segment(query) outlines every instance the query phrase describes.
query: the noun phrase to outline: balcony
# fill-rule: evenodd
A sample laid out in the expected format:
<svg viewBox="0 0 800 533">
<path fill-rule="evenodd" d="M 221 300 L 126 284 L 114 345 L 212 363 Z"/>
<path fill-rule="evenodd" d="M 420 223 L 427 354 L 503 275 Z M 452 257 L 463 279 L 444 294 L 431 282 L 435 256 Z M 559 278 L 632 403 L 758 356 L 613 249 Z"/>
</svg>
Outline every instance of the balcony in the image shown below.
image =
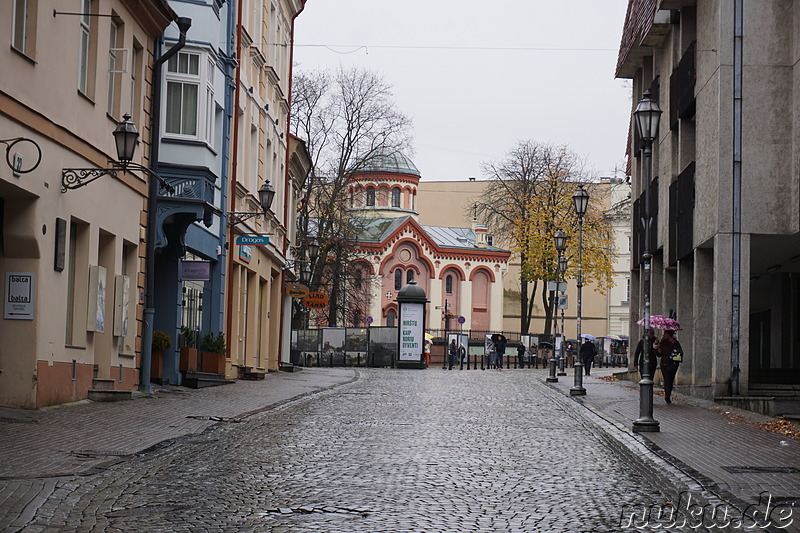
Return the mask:
<svg viewBox="0 0 800 533">
<path fill-rule="evenodd" d="M 202 221 L 206 226 L 210 226 L 213 220 L 213 215 L 222 211 L 215 205 L 216 177 L 207 167 L 197 167 L 164 163 L 159 165 L 158 171 L 162 178 L 174 188 L 173 193 L 161 188 L 158 199 L 156 242 L 156 248 L 166 247 L 171 235 L 182 235 L 187 226 L 196 221 Z M 172 229 L 180 230 L 173 233 Z"/>
</svg>

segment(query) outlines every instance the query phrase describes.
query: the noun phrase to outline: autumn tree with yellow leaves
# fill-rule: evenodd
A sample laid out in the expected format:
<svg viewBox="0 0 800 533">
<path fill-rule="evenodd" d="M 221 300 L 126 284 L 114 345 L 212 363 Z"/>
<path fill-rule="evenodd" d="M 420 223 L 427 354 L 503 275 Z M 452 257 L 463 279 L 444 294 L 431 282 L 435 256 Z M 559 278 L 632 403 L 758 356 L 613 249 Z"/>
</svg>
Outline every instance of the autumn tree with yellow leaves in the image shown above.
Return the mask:
<svg viewBox="0 0 800 533">
<path fill-rule="evenodd" d="M 612 285 L 613 238 L 610 224 L 599 206 L 603 205 L 601 189 L 590 182 L 584 172 L 580 159 L 566 147 L 527 141 L 520 141 L 500 162 L 483 164 L 483 170 L 491 180 L 485 192 L 474 206 L 476 216 L 482 218 L 497 237 L 503 240 L 510 249 L 518 254 L 520 259 L 520 301 L 521 317 L 520 330 L 524 335 L 529 331 L 535 297 L 538 292 L 545 314 L 545 335 L 549 335 L 554 311 L 554 294 L 547 291 L 547 282 L 557 280 L 557 253 L 553 237 L 560 228 L 568 237 L 566 255 L 570 264 L 565 279 L 578 279 L 578 238 L 579 226 L 572 197 L 578 185 L 582 182 L 590 195 L 589 206 L 583 220 L 583 250 L 582 273 L 584 286 L 594 284 L 595 290 L 605 293 Z"/>
</svg>

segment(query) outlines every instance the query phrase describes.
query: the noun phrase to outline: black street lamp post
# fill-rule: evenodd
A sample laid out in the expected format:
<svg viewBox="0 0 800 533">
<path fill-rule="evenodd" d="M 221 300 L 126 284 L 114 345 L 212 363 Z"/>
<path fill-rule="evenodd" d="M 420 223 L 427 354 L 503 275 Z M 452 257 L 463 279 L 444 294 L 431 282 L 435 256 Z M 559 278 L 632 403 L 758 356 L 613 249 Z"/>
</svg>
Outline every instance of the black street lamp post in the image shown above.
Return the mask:
<svg viewBox="0 0 800 533">
<path fill-rule="evenodd" d="M 555 327 L 557 323 L 557 315 L 556 306 L 553 304 L 553 349 L 549 363 L 549 375 L 546 379 L 546 382 L 558 382 L 558 378 L 556 374 L 558 361 L 558 357 L 556 353 L 555 331 Z M 558 252 L 559 260 L 566 246 L 567 235 L 559 229 L 554 235 L 554 239 L 555 247 Z M 555 303 L 556 294 L 560 284 L 560 276 L 556 272 L 556 290 L 552 292 L 553 303 Z M 563 338 L 562 340 L 562 356 L 563 354 Z M 563 335 L 563 327 L 562 329 L 562 337 Z"/>
<path fill-rule="evenodd" d="M 564 338 L 562 339 L 559 362 L 558 376 L 566 376 L 565 365 L 566 354 L 565 352 L 566 342 L 565 327 L 564 310 L 562 307 L 561 312 L 561 331 Z M 568 264 L 568 260 L 566 256 L 563 255 L 563 250 L 561 250 L 559 254 L 558 264 L 558 268 L 561 280 L 564 284 L 564 288 L 566 288 L 565 276 Z M 563 296 L 565 291 L 560 291 Z"/>
<path fill-rule="evenodd" d="M 651 232 L 652 224 L 650 198 L 650 189 L 652 169 L 652 145 L 658 134 L 659 123 L 662 110 L 647 90 L 638 104 L 634 114 L 636 124 L 643 148 L 643 164 L 645 173 L 644 186 L 644 213 L 640 222 L 640 231 L 644 231 L 644 243 L 642 256 L 643 270 L 643 308 L 644 324 L 642 337 L 643 341 L 643 353 L 642 378 L 639 383 L 640 389 L 639 405 L 640 409 L 639 418 L 633 422 L 633 432 L 658 432 L 660 424 L 653 417 L 653 378 L 650 374 L 650 344 L 648 336 L 651 313 L 650 305 L 651 285 Z"/>
<path fill-rule="evenodd" d="M 573 199 L 576 215 L 578 216 L 579 230 L 578 253 L 577 297 L 577 311 L 576 315 L 577 331 L 577 342 L 581 343 L 582 297 L 582 288 L 583 284 L 582 273 L 582 246 L 583 220 L 588 207 L 589 197 L 589 193 L 584 189 L 582 184 L 580 184 L 574 194 Z M 583 385 L 583 365 L 578 353 L 574 367 L 574 384 L 570 391 L 571 396 L 585 395 L 586 391 Z"/>
</svg>

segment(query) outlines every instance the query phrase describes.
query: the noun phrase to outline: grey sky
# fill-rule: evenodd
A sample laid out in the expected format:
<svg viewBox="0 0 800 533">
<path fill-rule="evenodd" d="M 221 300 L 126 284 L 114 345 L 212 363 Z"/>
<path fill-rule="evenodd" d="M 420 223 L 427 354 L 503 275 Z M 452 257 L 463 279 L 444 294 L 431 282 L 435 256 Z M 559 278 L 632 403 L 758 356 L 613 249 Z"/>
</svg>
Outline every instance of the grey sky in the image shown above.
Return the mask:
<svg viewBox="0 0 800 533">
<path fill-rule="evenodd" d="M 566 145 L 584 158 L 596 175 L 610 175 L 623 160 L 631 106 L 629 82 L 613 78 L 627 0 L 562 0 L 557 2 L 537 0 L 309 0 L 295 23 L 295 68 L 310 69 L 357 65 L 382 73 L 393 88 L 398 109 L 413 119 L 414 152 L 410 155 L 425 180 L 449 180 L 481 177 L 480 162 L 500 160 L 519 138 Z"/>
</svg>

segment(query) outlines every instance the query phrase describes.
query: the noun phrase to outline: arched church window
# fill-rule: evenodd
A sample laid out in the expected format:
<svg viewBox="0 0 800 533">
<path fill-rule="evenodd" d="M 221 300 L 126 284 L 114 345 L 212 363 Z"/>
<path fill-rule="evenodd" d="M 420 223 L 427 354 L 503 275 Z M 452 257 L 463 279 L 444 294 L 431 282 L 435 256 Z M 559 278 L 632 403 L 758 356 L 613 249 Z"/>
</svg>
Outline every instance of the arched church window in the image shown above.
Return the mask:
<svg viewBox="0 0 800 533">
<path fill-rule="evenodd" d="M 410 282 L 414 280 L 414 271 L 412 270 L 408 270 L 407 273 L 407 283 L 412 283 Z"/>
<path fill-rule="evenodd" d="M 402 287 L 402 270 L 398 268 L 398 269 L 395 270 L 394 275 L 394 289 L 399 291 Z"/>
<path fill-rule="evenodd" d="M 366 205 L 369 206 L 375 206 L 375 188 L 371 186 L 367 188 L 366 193 Z"/>
<path fill-rule="evenodd" d="M 452 294 L 453 290 L 453 276 L 451 275 L 447 275 L 445 279 L 445 292 L 448 294 Z"/>
<path fill-rule="evenodd" d="M 386 321 L 386 325 L 390 327 L 394 327 L 396 325 L 396 321 L 397 315 L 395 310 L 394 309 L 390 309 L 387 313 Z"/>
<path fill-rule="evenodd" d="M 400 189 L 398 188 L 393 188 L 392 191 L 391 202 L 391 206 L 394 207 L 399 208 L 400 206 Z"/>
<path fill-rule="evenodd" d="M 362 289 L 363 279 L 363 275 L 361 270 L 360 269 L 356 269 L 353 273 L 353 285 L 355 289 Z"/>
</svg>

